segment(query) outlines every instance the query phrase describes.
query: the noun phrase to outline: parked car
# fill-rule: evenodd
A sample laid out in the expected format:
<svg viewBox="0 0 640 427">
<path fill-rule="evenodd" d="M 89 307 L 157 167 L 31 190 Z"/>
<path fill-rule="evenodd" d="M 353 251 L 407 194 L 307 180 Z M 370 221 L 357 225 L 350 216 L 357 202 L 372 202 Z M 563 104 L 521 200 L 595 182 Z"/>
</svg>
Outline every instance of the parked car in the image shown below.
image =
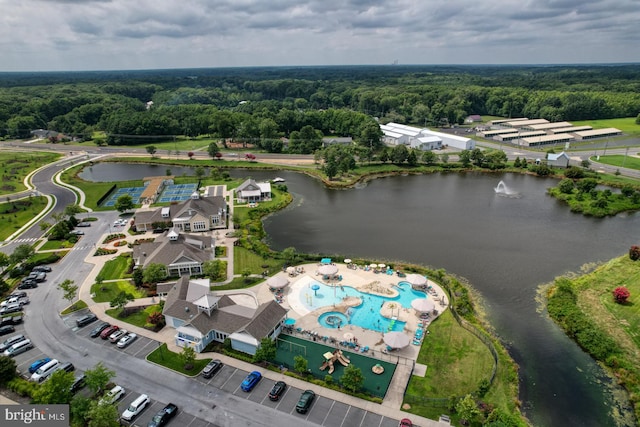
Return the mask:
<svg viewBox="0 0 640 427">
<path fill-rule="evenodd" d="M 56 371 L 59 365 L 59 360 L 53 359 L 43 365 L 34 372 L 31 377 L 29 381 L 38 382 L 42 382 L 48 378 L 52 373 Z"/>
<path fill-rule="evenodd" d="M 270 400 L 275 401 L 279 400 L 279 399 L 282 395 L 286 389 L 287 385 L 284 381 L 277 381 L 272 388 L 268 396 Z"/>
<path fill-rule="evenodd" d="M 178 407 L 172 403 L 168 403 L 165 407 L 155 414 L 153 418 L 149 422 L 146 427 L 163 427 L 176 415 L 178 411 Z"/>
<path fill-rule="evenodd" d="M 209 362 L 203 369 L 201 374 L 203 377 L 208 379 L 211 378 L 222 368 L 223 364 L 219 359 L 214 359 Z"/>
<path fill-rule="evenodd" d="M 115 331 L 109 336 L 109 341 L 113 344 L 117 343 L 120 339 L 128 333 L 128 331 L 124 329 L 119 329 Z"/>
<path fill-rule="evenodd" d="M 101 339 L 106 340 L 110 337 L 111 333 L 112 334 L 120 328 L 116 325 L 110 325 L 110 326 L 104 329 L 100 334 Z"/>
<path fill-rule="evenodd" d="M 74 235 L 83 235 L 85 234 L 84 231 L 80 230 L 72 230 L 68 233 Z"/>
<path fill-rule="evenodd" d="M 121 337 L 117 343 L 117 347 L 122 348 L 124 348 L 131 344 L 131 343 L 137 339 L 137 334 L 133 333 L 129 333 L 122 337 Z"/>
<path fill-rule="evenodd" d="M 82 327 L 87 325 L 97 320 L 98 318 L 95 314 L 91 313 L 75 320 L 78 327 Z"/>
<path fill-rule="evenodd" d="M 140 396 L 136 398 L 122 414 L 121 418 L 126 421 L 130 421 L 140 414 L 150 402 L 149 396 L 145 394 L 141 394 Z"/>
<path fill-rule="evenodd" d="M 84 374 L 79 374 L 74 378 L 74 382 L 72 384 L 70 388 L 71 393 L 74 394 L 76 393 L 85 386 L 86 382 L 86 375 Z"/>
<path fill-rule="evenodd" d="M 2 317 L 0 321 L 0 326 L 12 325 L 16 325 L 22 322 L 23 318 L 22 313 L 18 313 L 20 314 L 15 314 L 11 316 Z"/>
<path fill-rule="evenodd" d="M 13 332 L 15 332 L 15 327 L 12 325 L 3 325 L 5 326 L 0 326 L 0 336 L 8 335 L 9 334 Z"/>
<path fill-rule="evenodd" d="M 241 389 L 246 392 L 250 392 L 258 383 L 261 380 L 262 376 L 260 372 L 256 371 L 252 371 L 242 382 L 241 385 Z"/>
<path fill-rule="evenodd" d="M 14 344 L 13 344 L 2 353 L 3 356 L 12 357 L 16 356 L 23 353 L 28 350 L 32 350 L 33 346 L 30 339 L 26 338 L 25 339 Z"/>
<path fill-rule="evenodd" d="M 124 388 L 117 385 L 107 392 L 99 402 L 100 405 L 107 404 L 111 404 L 115 402 L 124 396 L 125 392 Z"/>
<path fill-rule="evenodd" d="M 296 405 L 296 411 L 299 413 L 307 413 L 312 403 L 315 398 L 315 393 L 311 390 L 305 390 L 301 395 L 297 404 Z"/>
<path fill-rule="evenodd" d="M 411 420 L 407 418 L 402 418 L 399 423 L 399 427 L 413 427 L 412 421 Z"/>
<path fill-rule="evenodd" d="M 75 366 L 70 362 L 67 362 L 60 364 L 57 369 L 58 370 L 62 370 L 66 372 L 72 372 L 75 370 Z"/>
<path fill-rule="evenodd" d="M 24 279 L 18 287 L 18 289 L 22 290 L 23 289 L 29 289 L 36 288 L 38 287 L 38 283 L 34 280 L 30 279 Z"/>
<path fill-rule="evenodd" d="M 22 304 L 18 303 L 13 303 L 0 308 L 0 316 L 3 315 L 14 313 L 22 311 Z"/>
<path fill-rule="evenodd" d="M 28 280 L 29 279 L 34 280 L 37 282 L 44 282 L 46 279 L 46 273 L 44 272 L 31 272 L 27 277 L 26 279 Z"/>
<path fill-rule="evenodd" d="M 41 272 L 51 272 L 52 270 L 52 268 L 48 266 L 44 265 L 39 265 L 41 266 L 35 266 L 32 270 L 32 271 Z"/>
<path fill-rule="evenodd" d="M 99 336 L 105 329 L 111 326 L 108 322 L 102 322 L 91 331 L 90 336 L 91 338 L 95 338 Z"/>
<path fill-rule="evenodd" d="M 90 227 L 92 223 L 88 222 L 82 221 L 84 222 L 80 222 L 75 226 L 78 227 Z"/>
<path fill-rule="evenodd" d="M 52 360 L 48 357 L 44 357 L 46 358 L 39 359 L 32 363 L 28 369 L 29 373 L 33 374 L 35 372 L 42 366 Z"/>
<path fill-rule="evenodd" d="M 27 297 L 27 293 L 24 291 L 16 291 L 9 295 L 7 298 L 11 298 L 16 297 L 18 298 L 23 297 Z"/>
</svg>

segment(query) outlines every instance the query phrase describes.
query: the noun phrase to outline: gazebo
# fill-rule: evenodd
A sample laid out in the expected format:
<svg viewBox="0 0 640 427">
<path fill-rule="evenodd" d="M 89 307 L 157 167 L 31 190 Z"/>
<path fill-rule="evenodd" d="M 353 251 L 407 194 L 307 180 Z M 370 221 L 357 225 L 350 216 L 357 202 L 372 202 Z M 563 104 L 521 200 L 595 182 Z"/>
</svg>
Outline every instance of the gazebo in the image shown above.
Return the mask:
<svg viewBox="0 0 640 427">
<path fill-rule="evenodd" d="M 416 298 L 418 299 L 414 299 L 411 303 L 412 308 L 421 313 L 426 313 L 431 312 L 435 309 L 435 305 L 433 301 L 431 299 L 427 298 Z"/>
<path fill-rule="evenodd" d="M 408 346 L 410 342 L 409 336 L 402 332 L 392 331 L 384 334 L 383 340 L 386 345 L 391 348 L 395 348 L 399 349 Z"/>
<path fill-rule="evenodd" d="M 426 285 L 427 283 L 427 279 L 425 276 L 417 274 L 408 274 L 405 279 L 405 281 L 409 282 L 412 286 L 417 287 L 421 287 Z"/>
</svg>

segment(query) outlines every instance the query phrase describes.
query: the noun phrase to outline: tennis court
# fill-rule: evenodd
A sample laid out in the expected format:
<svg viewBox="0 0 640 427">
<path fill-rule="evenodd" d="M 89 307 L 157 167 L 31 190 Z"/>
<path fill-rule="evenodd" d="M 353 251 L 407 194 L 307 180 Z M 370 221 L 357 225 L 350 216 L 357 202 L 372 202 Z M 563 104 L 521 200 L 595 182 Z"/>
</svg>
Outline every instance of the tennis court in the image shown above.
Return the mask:
<svg viewBox="0 0 640 427">
<path fill-rule="evenodd" d="M 186 200 L 190 198 L 190 197 L 197 188 L 197 183 L 192 183 L 190 184 L 182 184 L 170 185 L 166 186 L 157 201 L 159 203 L 177 202 Z"/>
<path fill-rule="evenodd" d="M 119 197 L 123 195 L 128 194 L 132 197 L 134 205 L 139 203 L 139 199 L 141 195 L 145 188 L 146 187 L 126 187 L 124 188 L 117 188 L 115 192 L 103 203 L 103 206 L 109 207 L 113 206 Z"/>
</svg>

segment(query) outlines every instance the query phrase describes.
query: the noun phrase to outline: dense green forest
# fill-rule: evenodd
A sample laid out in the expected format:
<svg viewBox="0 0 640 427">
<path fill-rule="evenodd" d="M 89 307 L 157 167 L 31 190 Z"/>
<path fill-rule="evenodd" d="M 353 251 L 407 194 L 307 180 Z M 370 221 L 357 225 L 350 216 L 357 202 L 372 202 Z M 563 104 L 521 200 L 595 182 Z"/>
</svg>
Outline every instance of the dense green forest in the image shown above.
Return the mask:
<svg viewBox="0 0 640 427">
<path fill-rule="evenodd" d="M 283 67 L 54 73 L 0 73 L 0 138 L 26 138 L 33 129 L 51 129 L 72 137 L 91 139 L 96 131 L 105 131 L 107 144 L 144 144 L 178 135 L 192 137 L 203 135 L 254 142 L 262 149 L 275 152 L 282 150 L 281 137 L 291 138 L 290 152 L 312 152 L 323 135 L 350 136 L 364 146 L 379 145 L 381 135 L 375 119 L 433 126 L 462 123 L 467 115 L 474 114 L 514 117 L 545 118 L 552 121 L 635 117 L 640 111 L 640 65 L 595 65 L 591 66 L 425 66 Z"/>
</svg>

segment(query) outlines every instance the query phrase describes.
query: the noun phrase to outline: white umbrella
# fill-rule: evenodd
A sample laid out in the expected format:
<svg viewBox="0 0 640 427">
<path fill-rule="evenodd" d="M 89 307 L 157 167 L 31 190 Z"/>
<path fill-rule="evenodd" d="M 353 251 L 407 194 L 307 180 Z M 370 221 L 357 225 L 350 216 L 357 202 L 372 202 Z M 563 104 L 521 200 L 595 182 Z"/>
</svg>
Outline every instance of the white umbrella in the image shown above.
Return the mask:
<svg viewBox="0 0 640 427">
<path fill-rule="evenodd" d="M 318 272 L 323 275 L 332 275 L 338 272 L 338 267 L 335 265 L 328 264 L 326 265 L 321 266 L 318 268 Z"/>
<path fill-rule="evenodd" d="M 348 259 L 344 259 L 344 263 L 349 264 L 353 261 L 351 259 L 347 258 Z"/>
<path fill-rule="evenodd" d="M 343 336 L 345 340 L 351 340 L 355 337 L 354 336 L 352 333 L 348 332 L 343 335 Z"/>
<path fill-rule="evenodd" d="M 435 304 L 434 303 L 431 299 L 425 298 L 419 298 L 415 299 L 411 302 L 411 306 L 417 311 L 422 313 L 431 312 L 435 308 Z"/>
<path fill-rule="evenodd" d="M 373 263 L 369 265 L 371 268 L 376 268 L 377 266 L 377 264 L 375 263 Z"/>
<path fill-rule="evenodd" d="M 418 286 L 422 286 L 426 285 L 427 281 L 427 279 L 425 276 L 417 274 L 408 274 L 405 279 L 408 282 L 412 285 Z"/>
<path fill-rule="evenodd" d="M 409 345 L 410 341 L 410 337 L 402 332 L 392 331 L 394 332 L 389 332 L 384 335 L 383 339 L 386 345 L 392 348 L 403 348 Z"/>
<path fill-rule="evenodd" d="M 378 266 L 376 267 L 382 268 L 386 267 L 386 264 L 381 263 L 376 265 Z"/>
<path fill-rule="evenodd" d="M 275 289 L 279 289 L 283 288 L 289 284 L 289 280 L 285 277 L 280 275 L 281 276 L 274 276 L 267 279 L 267 283 L 269 287 Z"/>
</svg>

